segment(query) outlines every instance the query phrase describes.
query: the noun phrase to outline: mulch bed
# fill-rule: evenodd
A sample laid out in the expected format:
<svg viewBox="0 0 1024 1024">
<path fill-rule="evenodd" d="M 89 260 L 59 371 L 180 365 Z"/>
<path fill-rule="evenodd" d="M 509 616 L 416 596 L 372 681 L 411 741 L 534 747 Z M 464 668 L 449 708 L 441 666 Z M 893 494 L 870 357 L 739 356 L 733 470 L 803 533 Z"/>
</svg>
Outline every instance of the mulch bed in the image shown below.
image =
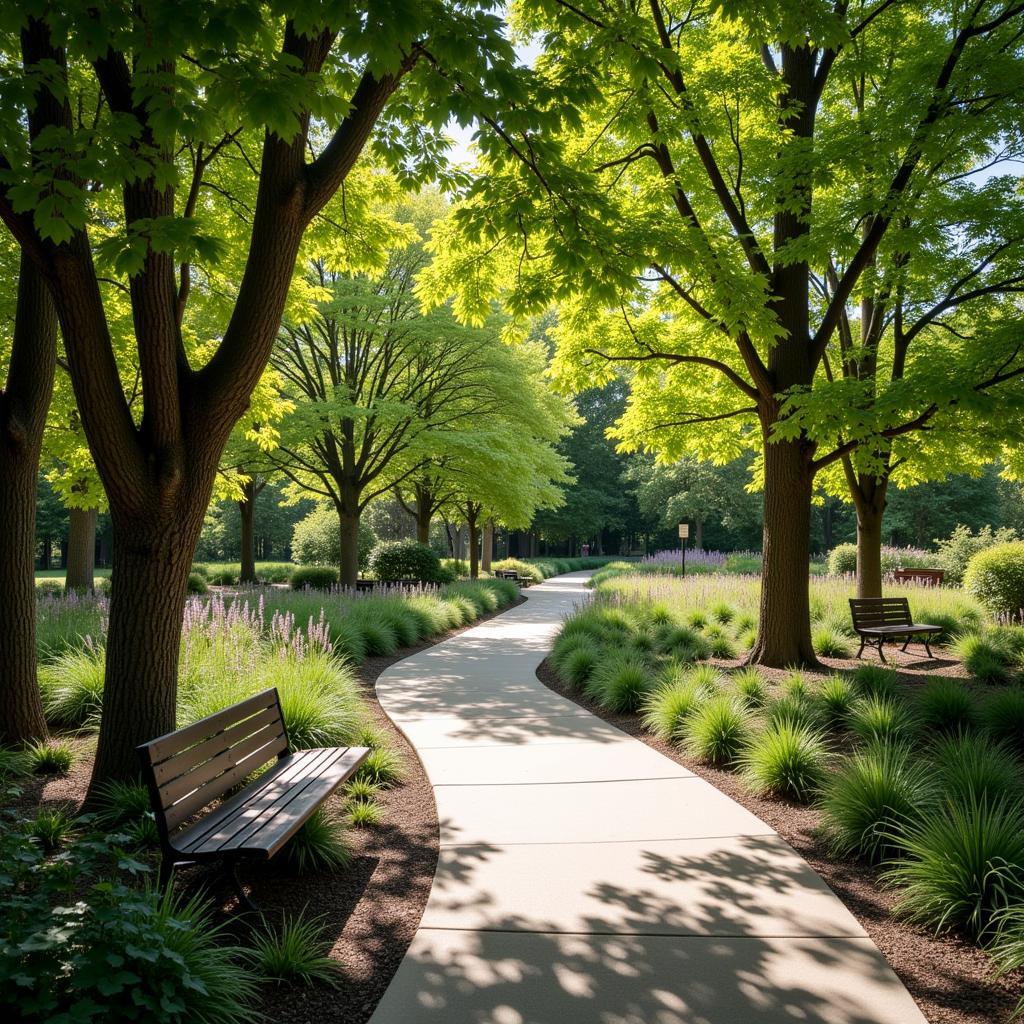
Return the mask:
<svg viewBox="0 0 1024 1024">
<path fill-rule="evenodd" d="M 775 829 L 814 869 L 851 911 L 899 976 L 931 1024 L 1006 1024 L 1024 992 L 1024 979 L 1017 977 L 994 979 L 991 959 L 974 945 L 955 935 L 939 936 L 891 916 L 896 894 L 879 887 L 876 870 L 859 863 L 839 860 L 829 855 L 819 834 L 818 814 L 814 809 L 784 801 L 756 797 L 746 790 L 736 775 L 698 763 L 673 746 L 643 730 L 638 716 L 606 712 L 589 698 L 569 691 L 563 686 L 546 660 L 536 671 L 541 683 L 697 774 Z M 920 658 L 901 653 L 897 664 L 901 682 L 909 688 L 919 687 L 927 675 L 962 675 L 961 665 L 939 658 L 923 667 Z M 858 662 L 838 659 L 820 659 L 830 669 L 852 669 Z M 781 681 L 788 673 L 758 667 L 769 683 Z M 715 662 L 724 668 L 736 667 L 740 662 Z M 825 674 L 806 672 L 808 679 Z"/>
<path fill-rule="evenodd" d="M 330 956 L 342 964 L 340 983 L 336 989 L 326 985 L 265 987 L 259 1011 L 270 1021 L 285 1024 L 362 1024 L 369 1019 L 398 967 L 419 924 L 430 891 L 438 856 L 438 821 L 432 790 L 414 750 L 382 711 L 374 691 L 375 680 L 390 665 L 491 618 L 495 614 L 483 616 L 470 625 L 386 657 L 369 658 L 355 670 L 374 721 L 400 753 L 407 771 L 404 783 L 378 795 L 383 821 L 376 827 L 350 830 L 355 856 L 350 868 L 334 872 L 315 872 L 299 877 L 272 862 L 241 872 L 245 884 L 269 922 L 302 911 L 320 917 L 325 938 L 331 942 Z M 95 748 L 95 736 L 60 737 L 72 743 L 78 756 L 68 776 L 25 780 L 16 807 L 29 817 L 41 806 L 61 806 L 73 812 L 80 806 L 88 785 Z M 219 909 L 231 929 L 244 937 L 245 919 L 236 914 L 236 901 L 214 867 L 197 867 L 179 872 L 179 889 L 205 885 L 223 901 Z M 336 794 L 327 804 L 339 810 L 343 798 Z"/>
</svg>

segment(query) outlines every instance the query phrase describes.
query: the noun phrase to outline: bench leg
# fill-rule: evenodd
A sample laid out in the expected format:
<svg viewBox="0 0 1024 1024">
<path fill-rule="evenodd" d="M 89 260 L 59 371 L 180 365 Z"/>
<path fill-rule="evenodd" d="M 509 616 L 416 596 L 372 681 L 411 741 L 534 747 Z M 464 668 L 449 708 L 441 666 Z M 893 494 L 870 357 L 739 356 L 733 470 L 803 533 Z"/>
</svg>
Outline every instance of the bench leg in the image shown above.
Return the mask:
<svg viewBox="0 0 1024 1024">
<path fill-rule="evenodd" d="M 259 912 L 259 908 L 257 904 L 251 900 L 245 891 L 238 874 L 237 861 L 231 860 L 225 864 L 225 873 L 231 883 L 240 905 L 245 910 L 251 912 Z"/>
<path fill-rule="evenodd" d="M 857 660 L 861 659 L 866 643 L 865 637 L 860 637 L 860 646 L 856 656 Z"/>
<path fill-rule="evenodd" d="M 884 640 L 881 636 L 878 641 L 877 647 L 880 660 L 883 664 L 887 664 L 887 660 L 885 657 L 883 649 Z"/>
<path fill-rule="evenodd" d="M 904 652 L 906 652 L 908 646 L 911 641 L 912 637 L 908 637 L 905 641 L 904 646 L 900 649 Z"/>
<path fill-rule="evenodd" d="M 926 635 L 923 639 L 923 643 L 926 649 L 927 654 L 930 660 L 934 657 L 931 651 L 929 641 Z"/>
</svg>

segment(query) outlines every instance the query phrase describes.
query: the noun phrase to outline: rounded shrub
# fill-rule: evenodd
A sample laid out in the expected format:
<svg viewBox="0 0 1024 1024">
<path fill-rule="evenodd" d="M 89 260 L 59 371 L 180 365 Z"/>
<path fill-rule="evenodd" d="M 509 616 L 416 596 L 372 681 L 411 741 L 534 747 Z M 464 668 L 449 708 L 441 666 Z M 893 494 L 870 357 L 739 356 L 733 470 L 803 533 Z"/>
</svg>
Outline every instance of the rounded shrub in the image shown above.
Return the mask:
<svg viewBox="0 0 1024 1024">
<path fill-rule="evenodd" d="M 832 849 L 841 856 L 855 856 L 876 864 L 894 854 L 898 831 L 918 813 L 931 794 L 928 768 L 905 744 L 873 744 L 842 761 L 837 771 L 827 778 L 821 804 L 822 818 Z"/>
<path fill-rule="evenodd" d="M 195 572 L 190 572 L 188 577 L 187 586 L 188 592 L 194 594 L 204 594 L 208 593 L 209 589 L 207 581 L 204 577 Z"/>
<path fill-rule="evenodd" d="M 965 686 L 958 680 L 945 677 L 930 679 L 922 690 L 917 702 L 916 712 L 919 722 L 924 728 L 940 732 L 960 732 L 970 728 L 976 723 L 977 713 L 972 696 Z"/>
<path fill-rule="evenodd" d="M 1024 806 L 1017 800 L 972 797 L 965 800 L 947 799 L 903 828 L 898 842 L 904 856 L 883 875 L 883 879 L 901 890 L 895 909 L 911 920 L 940 932 L 959 927 L 978 940 L 991 935 L 994 922 L 1001 913 L 1024 902 Z"/>
<path fill-rule="evenodd" d="M 633 652 L 620 652 L 606 658 L 596 667 L 586 685 L 586 693 L 596 699 L 604 709 L 620 712 L 634 712 L 639 709 L 644 698 L 652 687 L 652 673 L 646 661 Z"/>
<path fill-rule="evenodd" d="M 297 568 L 292 572 L 289 582 L 293 590 L 313 589 L 329 590 L 338 584 L 338 570 L 328 566 L 305 566 Z"/>
<path fill-rule="evenodd" d="M 736 699 L 727 695 L 716 695 L 702 702 L 687 719 L 684 726 L 684 736 L 688 752 L 702 762 L 721 767 L 734 765 L 749 740 L 751 732 L 748 715 Z"/>
<path fill-rule="evenodd" d="M 757 793 L 806 802 L 819 790 L 826 776 L 828 753 L 820 735 L 804 725 L 785 719 L 776 723 L 753 737 L 740 756 L 739 763 L 743 777 L 752 790 Z"/>
<path fill-rule="evenodd" d="M 399 648 L 399 640 L 392 624 L 379 614 L 374 602 L 366 600 L 355 602 L 348 614 L 349 622 L 359 630 L 367 656 L 390 656 Z"/>
<path fill-rule="evenodd" d="M 1021 776 L 1015 757 L 1007 746 L 976 735 L 957 735 L 938 738 L 929 753 L 938 783 L 944 794 L 956 800 L 1012 798 L 1020 795 L 1021 788 Z"/>
<path fill-rule="evenodd" d="M 339 517 L 335 507 L 323 503 L 294 525 L 292 539 L 292 552 L 296 562 L 304 566 L 338 566 L 341 561 L 341 542 Z M 360 520 L 357 537 L 357 559 L 360 572 L 366 569 L 370 554 L 377 542 L 376 534 L 367 523 Z"/>
<path fill-rule="evenodd" d="M 452 575 L 444 569 L 436 552 L 430 546 L 410 541 L 381 542 L 372 551 L 369 561 L 369 568 L 376 578 L 385 582 L 392 582 L 400 580 L 413 580 L 421 583 L 436 584 L 451 582 Z"/>
<path fill-rule="evenodd" d="M 992 614 L 1019 620 L 1024 614 L 1024 542 L 1015 541 L 994 545 L 979 551 L 970 558 L 964 576 L 964 588 L 981 601 Z"/>
<path fill-rule="evenodd" d="M 206 578 L 210 584 L 221 586 L 233 586 L 238 583 L 239 575 L 234 569 L 226 567 L 216 567 L 210 572 Z"/>
<path fill-rule="evenodd" d="M 827 564 L 829 575 L 840 576 L 856 573 L 857 557 L 857 548 L 855 543 L 844 543 L 837 546 L 830 551 Z"/>
<path fill-rule="evenodd" d="M 991 694 L 981 708 L 980 715 L 981 721 L 987 733 L 995 739 L 1004 741 L 1017 749 L 1018 753 L 1024 753 L 1024 689 L 1015 687 Z"/>
</svg>

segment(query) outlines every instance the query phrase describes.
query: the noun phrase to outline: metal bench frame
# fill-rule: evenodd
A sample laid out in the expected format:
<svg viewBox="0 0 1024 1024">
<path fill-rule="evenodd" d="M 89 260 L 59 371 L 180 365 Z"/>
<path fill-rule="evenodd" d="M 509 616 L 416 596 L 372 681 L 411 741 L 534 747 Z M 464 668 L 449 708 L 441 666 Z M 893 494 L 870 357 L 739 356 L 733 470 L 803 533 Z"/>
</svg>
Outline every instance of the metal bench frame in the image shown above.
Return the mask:
<svg viewBox="0 0 1024 1024">
<path fill-rule="evenodd" d="M 291 751 L 277 689 L 269 689 L 137 748 L 159 835 L 162 855 L 159 879 L 162 889 L 169 885 L 178 866 L 221 860 L 243 908 L 256 909 L 238 879 L 238 862 L 244 859 L 270 860 L 326 799 L 358 769 L 370 752 L 367 747 L 331 748 Z M 256 771 L 266 768 L 257 778 L 251 778 Z"/>
<path fill-rule="evenodd" d="M 942 632 L 941 626 L 914 623 L 910 612 L 908 599 L 904 597 L 883 597 L 879 598 L 849 598 L 853 627 L 861 641 L 856 657 L 860 659 L 866 646 L 876 647 L 881 662 L 887 663 L 882 646 L 886 640 L 898 641 L 905 640 L 901 649 L 904 653 L 917 636 L 925 647 L 929 658 L 933 657 L 928 639 Z"/>
</svg>

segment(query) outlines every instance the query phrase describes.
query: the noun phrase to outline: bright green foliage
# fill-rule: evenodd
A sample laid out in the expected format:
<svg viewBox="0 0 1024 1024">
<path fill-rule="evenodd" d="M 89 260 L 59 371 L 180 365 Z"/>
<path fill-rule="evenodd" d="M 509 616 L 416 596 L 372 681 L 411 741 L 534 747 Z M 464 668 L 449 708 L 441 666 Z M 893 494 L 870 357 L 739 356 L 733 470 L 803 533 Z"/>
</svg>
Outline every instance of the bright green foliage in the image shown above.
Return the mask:
<svg viewBox="0 0 1024 1024">
<path fill-rule="evenodd" d="M 789 719 L 781 719 L 753 737 L 739 758 L 740 769 L 748 785 L 757 793 L 806 802 L 816 794 L 825 780 L 828 761 L 827 751 L 820 735 L 804 725 L 796 723 Z"/>
<path fill-rule="evenodd" d="M 976 708 L 972 696 L 963 683 L 955 679 L 941 677 L 929 680 L 919 695 L 915 713 L 921 725 L 926 729 L 938 732 L 962 732 L 969 729 L 977 720 Z"/>
<path fill-rule="evenodd" d="M 1012 678 L 1011 667 L 1016 660 L 1015 655 L 1001 639 L 998 634 L 968 632 L 957 637 L 953 646 L 953 651 L 973 677 L 984 683 L 993 684 L 1004 684 Z"/>
<path fill-rule="evenodd" d="M 98 723 L 102 709 L 104 674 L 104 650 L 100 647 L 91 646 L 81 650 L 68 650 L 48 663 L 40 666 L 38 676 L 47 720 L 55 725 L 73 728 L 94 726 Z"/>
<path fill-rule="evenodd" d="M 620 653 L 616 652 L 608 655 L 596 668 L 586 685 L 585 692 L 597 700 L 607 710 L 621 712 L 633 712 L 638 710 L 651 686 L 651 673 L 649 663 L 636 653 L 628 652 Z"/>
<path fill-rule="evenodd" d="M 57 743 L 52 741 L 35 743 L 28 746 L 25 751 L 31 763 L 33 771 L 37 774 L 65 774 L 69 771 L 74 760 L 74 751 L 69 743 Z"/>
<path fill-rule="evenodd" d="M 698 760 L 715 766 L 726 767 L 734 765 L 749 741 L 751 732 L 748 714 L 733 697 L 727 695 L 712 696 L 700 704 L 686 721 L 683 732 L 687 751 Z"/>
<path fill-rule="evenodd" d="M 839 676 L 831 676 L 822 683 L 816 696 L 816 701 L 819 707 L 822 719 L 825 724 L 833 728 L 840 728 L 845 726 L 849 718 L 854 701 L 853 689 L 847 680 Z"/>
<path fill-rule="evenodd" d="M 938 553 L 936 559 L 936 564 L 944 570 L 944 583 L 961 586 L 968 565 L 972 557 L 979 552 L 995 545 L 1009 542 L 1017 539 L 1013 529 L 1005 528 L 994 531 L 991 526 L 985 526 L 973 534 L 969 528 L 959 524 L 948 538 L 937 540 Z"/>
<path fill-rule="evenodd" d="M 889 547 L 881 547 L 880 554 L 881 572 L 886 575 L 899 568 L 936 568 L 937 558 L 931 553 L 920 549 Z M 844 543 L 833 548 L 828 557 L 828 571 L 831 576 L 853 575 L 857 568 L 857 546 L 853 543 Z"/>
<path fill-rule="evenodd" d="M 643 703 L 643 725 L 662 740 L 679 742 L 684 736 L 687 719 L 708 696 L 691 678 L 684 676 L 664 682 L 646 697 Z"/>
<path fill-rule="evenodd" d="M 921 812 L 931 793 L 931 778 L 927 767 L 909 745 L 873 744 L 844 760 L 827 780 L 821 807 L 831 846 L 840 856 L 858 856 L 874 864 L 890 857 L 898 847 L 900 830 Z"/>
<path fill-rule="evenodd" d="M 994 922 L 998 930 L 995 941 L 989 951 L 995 959 L 999 976 L 1011 971 L 1015 971 L 1024 966 L 1024 907 L 1014 907 L 1001 914 L 997 915 Z M 1015 1017 L 1019 1017 L 1024 1011 L 1024 997 L 1020 998 L 1016 1008 Z"/>
<path fill-rule="evenodd" d="M 853 653 L 851 642 L 848 636 L 842 631 L 827 623 L 817 623 L 812 625 L 812 644 L 816 653 L 821 656 L 826 657 L 848 659 Z"/>
<path fill-rule="evenodd" d="M 369 782 L 381 788 L 389 788 L 403 781 L 406 775 L 406 769 L 398 752 L 386 747 L 380 747 L 371 751 L 355 775 L 355 779 Z"/>
<path fill-rule="evenodd" d="M 338 571 L 332 567 L 324 566 L 306 566 L 293 570 L 289 581 L 293 590 L 302 590 L 307 588 L 329 590 L 338 584 Z"/>
<path fill-rule="evenodd" d="M 764 679 L 756 669 L 749 667 L 733 673 L 730 678 L 741 700 L 745 706 L 752 709 L 763 706 L 766 700 L 766 688 Z"/>
<path fill-rule="evenodd" d="M 281 851 L 284 861 L 300 875 L 310 872 L 341 869 L 349 866 L 353 858 L 352 848 L 346 834 L 344 824 L 335 814 L 321 806 L 306 820 Z"/>
<path fill-rule="evenodd" d="M 899 691 L 895 670 L 871 663 L 864 663 L 857 666 L 852 675 L 852 682 L 860 694 L 870 697 L 895 697 Z"/>
<path fill-rule="evenodd" d="M 377 825 L 383 820 L 382 812 L 378 803 L 372 799 L 359 798 L 349 800 L 346 804 L 345 815 L 351 827 L 369 827 Z"/>
<path fill-rule="evenodd" d="M 29 836 L 37 841 L 46 853 L 52 853 L 64 846 L 76 832 L 76 821 L 61 808 L 40 808 L 35 817 L 25 822 L 25 831 Z"/>
<path fill-rule="evenodd" d="M 1021 795 L 1021 774 L 1011 750 L 1005 744 L 995 743 L 983 736 L 962 734 L 942 737 L 935 741 L 929 752 L 939 784 L 945 794 L 952 799 L 969 803 L 972 799 L 979 800 L 1018 799 Z"/>
<path fill-rule="evenodd" d="M 296 524 L 293 531 L 292 544 L 293 557 L 300 565 L 339 566 L 341 557 L 339 521 L 336 509 L 326 504 L 321 504 Z M 376 536 L 369 525 L 361 521 L 357 539 L 359 568 L 361 572 L 368 567 L 370 554 L 377 542 Z"/>
<path fill-rule="evenodd" d="M 451 582 L 451 579 L 441 565 L 439 557 L 429 546 L 409 541 L 380 543 L 372 552 L 369 561 L 369 566 L 376 578 L 385 581 L 408 580 L 434 584 Z"/>
<path fill-rule="evenodd" d="M 1024 615 L 1024 541 L 991 545 L 972 556 L 964 574 L 964 586 L 967 591 L 982 601 L 993 614 L 1020 620 Z"/>
<path fill-rule="evenodd" d="M 891 743 L 908 738 L 914 730 L 914 724 L 906 704 L 898 698 L 892 697 L 873 696 L 856 701 L 852 706 L 850 718 L 850 728 L 864 743 Z"/>
<path fill-rule="evenodd" d="M 768 703 L 766 710 L 766 719 L 770 726 L 777 726 L 783 723 L 789 723 L 807 729 L 816 728 L 819 724 L 819 710 L 816 704 L 809 698 L 796 695 L 785 695 Z"/>
<path fill-rule="evenodd" d="M 885 880 L 901 889 L 895 908 L 911 920 L 941 932 L 960 927 L 974 938 L 982 938 L 991 933 L 994 920 L 1009 908 L 1024 902 L 1024 806 L 1017 800 L 973 798 L 960 801 L 949 799 L 903 828 L 898 842 L 905 856 L 885 873 Z"/>
<path fill-rule="evenodd" d="M 341 985 L 341 965 L 326 955 L 327 946 L 323 936 L 320 919 L 298 915 L 291 917 L 283 916 L 279 928 L 261 917 L 261 925 L 252 938 L 252 948 L 248 958 L 252 966 L 261 977 L 279 984 L 312 984 Z"/>
</svg>

